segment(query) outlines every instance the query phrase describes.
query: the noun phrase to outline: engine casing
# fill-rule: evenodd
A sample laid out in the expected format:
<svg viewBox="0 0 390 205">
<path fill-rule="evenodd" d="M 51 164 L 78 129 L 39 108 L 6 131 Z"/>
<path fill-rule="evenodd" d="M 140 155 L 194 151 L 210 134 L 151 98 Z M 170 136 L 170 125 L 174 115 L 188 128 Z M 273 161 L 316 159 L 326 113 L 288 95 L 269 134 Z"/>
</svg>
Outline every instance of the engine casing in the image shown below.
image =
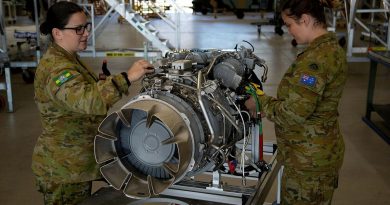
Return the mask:
<svg viewBox="0 0 390 205">
<path fill-rule="evenodd" d="M 124 194 L 133 198 L 145 198 L 157 195 L 185 177 L 190 177 L 211 169 L 217 169 L 226 161 L 226 157 L 234 148 L 235 143 L 243 138 L 249 117 L 244 118 L 242 114 L 245 110 L 241 104 L 247 97 L 244 86 L 253 81 L 259 81 L 253 71 L 256 65 L 265 67 L 264 61 L 253 54 L 251 50 L 243 47 L 235 51 L 223 51 L 219 50 L 205 51 L 185 51 L 170 53 L 165 57 L 156 62 L 155 73 L 145 77 L 142 82 L 143 88 L 139 94 L 133 98 L 119 110 L 107 116 L 98 129 L 99 133 L 95 138 L 95 159 L 101 166 L 101 172 L 104 178 L 116 189 L 123 189 Z"/>
</svg>

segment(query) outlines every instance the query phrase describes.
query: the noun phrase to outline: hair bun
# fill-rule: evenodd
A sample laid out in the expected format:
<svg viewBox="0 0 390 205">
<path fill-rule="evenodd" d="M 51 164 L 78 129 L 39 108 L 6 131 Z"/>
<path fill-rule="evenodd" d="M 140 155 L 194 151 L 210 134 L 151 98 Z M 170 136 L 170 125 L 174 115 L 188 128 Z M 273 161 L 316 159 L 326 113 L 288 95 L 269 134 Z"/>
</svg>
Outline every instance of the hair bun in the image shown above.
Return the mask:
<svg viewBox="0 0 390 205">
<path fill-rule="evenodd" d="M 328 8 L 334 9 L 338 9 L 343 8 L 344 4 L 344 1 L 342 0 L 319 0 L 321 5 Z"/>
<path fill-rule="evenodd" d="M 51 29 L 50 29 L 48 24 L 46 21 L 44 22 L 40 25 L 40 31 L 43 35 L 47 35 L 51 33 Z"/>
</svg>

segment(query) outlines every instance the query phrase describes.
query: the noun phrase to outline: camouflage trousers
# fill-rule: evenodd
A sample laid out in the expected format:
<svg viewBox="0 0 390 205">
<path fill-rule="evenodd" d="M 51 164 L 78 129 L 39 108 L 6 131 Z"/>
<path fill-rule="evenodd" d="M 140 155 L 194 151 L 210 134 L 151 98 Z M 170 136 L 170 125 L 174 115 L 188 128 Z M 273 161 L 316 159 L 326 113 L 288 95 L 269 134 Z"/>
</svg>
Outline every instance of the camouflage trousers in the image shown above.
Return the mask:
<svg viewBox="0 0 390 205">
<path fill-rule="evenodd" d="M 300 171 L 296 171 L 290 168 L 285 168 L 283 172 L 282 180 L 281 201 L 281 205 L 329 205 L 331 204 L 334 191 L 337 187 L 338 183 L 338 172 L 337 170 L 329 172 Z"/>
<path fill-rule="evenodd" d="M 75 205 L 80 203 L 90 196 L 91 196 L 92 183 L 91 181 L 78 183 L 65 184 L 45 183 L 41 181 L 37 181 L 38 190 L 43 194 L 44 200 L 44 205 Z"/>
</svg>

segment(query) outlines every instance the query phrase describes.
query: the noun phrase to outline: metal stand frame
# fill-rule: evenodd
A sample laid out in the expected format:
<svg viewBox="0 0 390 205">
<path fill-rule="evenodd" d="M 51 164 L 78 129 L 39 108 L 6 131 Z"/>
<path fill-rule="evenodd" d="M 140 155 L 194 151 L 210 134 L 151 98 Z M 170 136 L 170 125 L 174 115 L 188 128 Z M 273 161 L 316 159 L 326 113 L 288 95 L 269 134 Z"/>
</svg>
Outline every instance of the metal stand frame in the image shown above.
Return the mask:
<svg viewBox="0 0 390 205">
<path fill-rule="evenodd" d="M 11 77 L 10 68 L 21 67 L 23 70 L 23 72 L 26 72 L 28 67 L 37 67 L 40 59 L 40 40 L 39 36 L 40 36 L 38 18 L 37 0 L 34 0 L 34 4 L 35 18 L 36 19 L 35 23 L 37 35 L 36 57 L 36 61 L 11 61 L 8 54 L 7 47 L 7 41 L 5 25 L 3 13 L 3 2 L 4 1 L 0 0 L 0 31 L 1 29 L 0 36 L 2 44 L 2 48 L 0 51 L 0 65 L 4 66 L 5 75 L 5 79 L 6 83 L 0 83 L 0 90 L 6 90 L 7 92 L 8 112 L 13 112 L 14 111 L 12 91 Z"/>
<path fill-rule="evenodd" d="M 112 13 L 115 12 L 115 9 L 118 4 L 115 6 L 110 7 L 110 8 L 99 22 L 96 25 L 95 19 L 94 4 L 84 3 L 83 4 L 84 0 L 78 0 L 78 4 L 83 7 L 85 11 L 89 14 L 91 18 L 92 28 L 91 34 L 89 37 L 89 44 L 86 50 L 77 53 L 82 57 L 142 57 L 146 59 L 150 57 L 161 57 L 161 51 L 156 50 L 152 50 L 147 47 L 141 48 L 133 48 L 122 50 L 124 49 L 118 50 L 119 49 L 107 50 L 102 50 L 100 51 L 96 50 L 96 39 L 101 33 L 107 24 L 107 20 L 114 16 Z M 148 45 L 150 44 L 145 42 L 144 44 Z"/>
<path fill-rule="evenodd" d="M 222 174 L 218 171 L 210 172 L 206 172 L 205 174 L 213 175 L 211 183 L 203 182 L 192 180 L 187 180 L 181 181 L 173 185 L 168 189 L 161 193 L 160 197 L 162 199 L 166 198 L 178 200 L 184 205 L 188 202 L 194 203 L 202 201 L 212 202 L 214 204 L 250 205 L 255 204 L 264 204 L 266 198 L 276 177 L 278 181 L 277 188 L 277 196 L 276 203 L 280 205 L 281 179 L 283 169 L 276 159 L 277 152 L 276 147 L 273 143 L 267 142 L 263 144 L 263 154 L 272 156 L 272 157 L 269 163 L 270 167 L 269 171 L 257 172 L 246 179 L 258 181 L 255 187 L 224 185 L 222 177 L 229 179 L 241 179 L 241 176 L 226 174 Z M 246 151 L 247 153 L 252 155 L 252 159 L 259 160 L 259 149 L 260 139 L 259 137 L 258 126 L 253 126 L 252 137 L 252 142 L 250 147 Z M 153 202 L 161 202 L 163 201 L 158 201 L 154 198 L 136 201 L 128 205 L 133 205 Z"/>
<path fill-rule="evenodd" d="M 115 201 L 117 205 L 135 205 L 158 202 L 165 202 L 183 205 L 194 204 L 201 204 L 205 202 L 209 202 L 213 204 L 251 205 L 256 204 L 264 204 L 267 196 L 276 178 L 277 180 L 277 190 L 276 203 L 280 204 L 281 181 L 282 169 L 276 158 L 277 154 L 277 148 L 274 143 L 269 142 L 265 142 L 262 149 L 264 155 L 272 156 L 268 163 L 269 170 L 259 170 L 251 172 L 244 178 L 240 175 L 229 174 L 221 173 L 219 170 L 206 172 L 202 175 L 212 175 L 211 183 L 194 179 L 195 177 L 185 179 L 171 186 L 160 194 L 157 198 L 148 198 L 139 200 L 128 198 L 122 193 L 112 188 L 103 188 L 97 192 L 89 199 L 83 202 L 82 205 L 90 205 L 98 203 L 104 204 Z M 257 159 L 260 157 L 254 154 L 259 153 L 261 141 L 260 141 L 259 132 L 251 132 L 252 142 L 245 151 L 247 155 L 251 155 Z M 242 184 L 228 185 L 223 182 L 242 179 Z M 257 183 L 255 185 L 249 186 L 245 185 L 246 179 Z M 241 141 L 235 145 L 239 147 L 245 143 Z M 227 163 L 224 163 L 225 169 L 229 170 Z M 253 130 L 259 130 L 259 127 L 254 127 Z"/>
<path fill-rule="evenodd" d="M 228 204 L 237 205 L 264 204 L 266 198 L 276 177 L 281 174 L 280 170 L 281 166 L 276 159 L 276 155 L 274 155 L 270 162 L 272 168 L 267 172 L 266 172 L 258 179 L 255 177 L 247 177 L 251 180 L 258 180 L 256 187 L 224 186 L 219 181 L 220 188 L 214 187 L 208 183 L 192 181 L 183 181 L 174 185 L 162 193 L 160 197 L 173 197 L 182 201 L 186 202 L 186 200 L 197 200 L 211 202 L 214 204 Z M 227 178 L 242 178 L 239 176 L 227 175 L 223 174 L 221 175 Z M 280 196 L 280 188 L 279 186 L 277 196 Z M 143 202 L 150 202 L 147 200 L 143 200 Z M 281 200 L 277 200 L 277 202 Z"/>
<path fill-rule="evenodd" d="M 390 145 L 390 137 L 389 133 L 390 131 L 386 126 L 382 127 L 379 126 L 371 120 L 371 113 L 376 112 L 382 119 L 386 125 L 390 125 L 390 104 L 374 104 L 374 97 L 375 83 L 377 71 L 378 64 L 382 64 L 385 68 L 390 69 L 390 55 L 386 52 L 381 52 L 369 51 L 368 56 L 370 60 L 370 67 L 369 80 L 367 94 L 366 112 L 362 119 L 367 125 L 371 128 L 385 141 Z"/>
<path fill-rule="evenodd" d="M 5 79 L 5 83 L 0 83 L 0 90 L 6 90 L 7 95 L 8 111 L 9 112 L 13 112 L 13 100 L 11 83 L 10 68 L 10 64 L 8 58 L 9 57 L 5 55 L 7 54 L 0 53 L 0 70 L 2 66 L 4 69 Z"/>
<path fill-rule="evenodd" d="M 155 28 L 149 28 L 152 27 L 147 25 L 150 23 L 141 17 L 131 17 L 136 15 L 132 9 L 132 3 L 127 3 L 123 0 L 104 0 L 110 7 L 109 9 L 100 21 L 96 25 L 95 18 L 94 5 L 83 0 L 79 0 L 78 4 L 84 7 L 87 12 L 91 17 L 92 25 L 93 29 L 90 36 L 92 42 L 85 51 L 79 53 L 80 56 L 85 57 L 113 57 L 118 56 L 141 57 L 145 58 L 145 59 L 161 57 L 163 53 L 167 51 L 165 44 L 168 44 L 168 40 L 159 39 L 157 38 L 158 32 Z M 104 28 L 107 23 L 107 20 L 116 14 L 118 14 L 128 21 L 138 31 L 147 39 L 144 44 L 144 48 L 131 48 L 123 50 L 114 49 L 112 50 L 97 51 L 96 48 L 96 40 L 95 40 Z M 180 49 L 180 12 L 183 10 L 173 0 L 169 0 L 175 10 L 175 22 L 168 18 L 158 13 L 156 14 L 173 29 L 175 29 L 176 49 Z M 160 50 L 151 49 L 150 47 L 153 43 Z"/>
<path fill-rule="evenodd" d="M 367 53 L 368 47 L 354 47 L 355 28 L 355 24 L 356 24 L 363 28 L 367 32 L 369 32 L 372 38 L 376 40 L 385 47 L 389 51 L 390 45 L 388 42 L 390 38 L 390 28 L 388 25 L 387 36 L 386 40 L 381 39 L 379 36 L 370 29 L 370 25 L 368 25 L 357 17 L 356 14 L 363 13 L 367 13 L 371 14 L 370 24 L 374 19 L 374 15 L 378 13 L 383 13 L 390 12 L 386 9 L 377 8 L 377 0 L 372 0 L 371 9 L 358 9 L 357 6 L 361 2 L 358 0 L 350 0 L 348 4 L 345 0 L 345 7 L 347 15 L 347 28 L 348 32 L 347 53 L 347 57 L 350 62 L 368 62 L 368 57 L 356 57 L 352 54 L 358 54 Z M 388 23 L 390 23 L 390 18 L 388 18 Z"/>
<path fill-rule="evenodd" d="M 17 18 L 16 13 L 16 2 L 13 0 L 9 1 L 10 0 L 6 1 L 3 1 L 3 5 L 6 7 L 3 7 L 1 11 L 3 12 L 6 8 L 8 15 L 8 17 L 4 16 L 3 16 L 6 21 L 9 22 L 15 23 Z"/>
<path fill-rule="evenodd" d="M 275 179 L 277 178 L 278 187 L 276 203 L 280 205 L 280 188 L 282 172 L 280 164 L 276 161 L 276 152 L 270 161 L 271 169 L 258 178 L 256 176 L 248 177 L 248 180 L 256 180 L 257 182 L 256 186 L 247 187 L 239 186 L 235 186 L 223 184 L 218 179 L 218 187 L 214 187 L 211 183 L 192 180 L 184 180 L 172 186 L 163 192 L 156 198 L 149 198 L 139 200 L 128 198 L 122 193 L 112 188 L 106 187 L 99 190 L 90 198 L 79 205 L 105 204 L 115 202 L 116 205 L 139 205 L 149 203 L 162 203 L 162 202 L 178 204 L 182 205 L 195 204 L 211 203 L 216 205 L 221 204 L 244 205 L 264 204 L 267 196 Z M 207 172 L 205 174 L 212 174 L 218 178 L 222 177 L 226 177 L 226 179 L 240 179 L 242 176 L 239 176 Z"/>
<path fill-rule="evenodd" d="M 8 55 L 7 50 L 7 45 L 6 34 L 4 17 L 3 6 L 2 0 L 0 0 L 0 36 L 1 40 L 0 59 L 0 70 L 4 68 L 5 79 L 5 83 L 0 83 L 0 90 L 6 90 L 7 95 L 8 111 L 9 112 L 13 112 L 13 100 L 11 82 L 10 68 L 10 64 Z"/>
</svg>

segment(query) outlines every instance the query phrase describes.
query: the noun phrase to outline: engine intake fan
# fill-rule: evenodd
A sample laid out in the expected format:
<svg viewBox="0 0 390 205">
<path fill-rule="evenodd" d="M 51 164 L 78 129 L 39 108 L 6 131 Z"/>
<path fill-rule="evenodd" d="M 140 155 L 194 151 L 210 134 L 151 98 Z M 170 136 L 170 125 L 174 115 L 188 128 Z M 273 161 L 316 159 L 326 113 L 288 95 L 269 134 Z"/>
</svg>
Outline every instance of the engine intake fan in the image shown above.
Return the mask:
<svg viewBox="0 0 390 205">
<path fill-rule="evenodd" d="M 98 130 L 99 134 L 95 137 L 95 154 L 96 160 L 101 165 L 101 172 L 104 178 L 116 189 L 123 189 L 124 194 L 133 198 L 147 198 L 160 193 L 166 189 L 175 182 L 180 180 L 194 166 L 194 150 L 196 150 L 194 139 L 198 139 L 203 134 L 198 122 L 197 116 L 189 105 L 175 96 L 165 93 L 161 93 L 153 98 L 143 95 L 129 102 L 118 111 L 111 114 L 102 122 Z M 193 136 L 196 133 L 197 137 Z"/>
</svg>

